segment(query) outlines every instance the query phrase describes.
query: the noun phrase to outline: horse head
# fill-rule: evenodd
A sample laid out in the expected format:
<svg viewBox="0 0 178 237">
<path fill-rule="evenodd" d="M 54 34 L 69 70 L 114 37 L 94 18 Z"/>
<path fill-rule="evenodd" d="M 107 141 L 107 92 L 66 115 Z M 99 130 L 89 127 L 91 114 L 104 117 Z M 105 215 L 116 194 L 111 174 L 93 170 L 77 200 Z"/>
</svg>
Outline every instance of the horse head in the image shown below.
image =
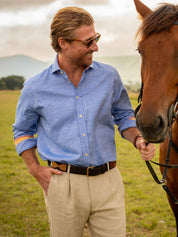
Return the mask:
<svg viewBox="0 0 178 237">
<path fill-rule="evenodd" d="M 149 8 L 140 1 L 138 0 L 134 0 L 137 12 L 138 12 L 142 20 L 142 24 L 138 31 L 139 40 L 138 45 L 138 51 L 141 57 L 141 71 L 142 89 L 140 97 L 142 102 L 136 114 L 136 121 L 138 129 L 140 130 L 145 140 L 149 142 L 163 142 L 166 138 L 168 132 L 170 121 L 170 114 L 174 112 L 172 108 L 176 102 L 178 95 L 178 5 L 164 4 L 154 11 Z"/>
</svg>

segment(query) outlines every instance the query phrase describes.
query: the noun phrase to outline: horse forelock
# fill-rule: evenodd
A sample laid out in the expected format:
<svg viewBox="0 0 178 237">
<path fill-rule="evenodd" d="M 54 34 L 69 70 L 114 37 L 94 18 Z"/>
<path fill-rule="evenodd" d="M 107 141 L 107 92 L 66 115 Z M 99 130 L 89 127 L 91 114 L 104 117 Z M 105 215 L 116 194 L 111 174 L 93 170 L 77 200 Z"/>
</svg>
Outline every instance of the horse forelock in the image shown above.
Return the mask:
<svg viewBox="0 0 178 237">
<path fill-rule="evenodd" d="M 168 4 L 162 4 L 161 6 L 154 11 L 152 12 L 145 18 L 144 19 L 140 28 L 139 29 L 137 34 L 140 36 L 140 40 L 143 40 L 149 36 L 154 33 L 159 33 L 163 31 L 168 31 L 173 24 L 178 20 L 178 5 Z"/>
</svg>

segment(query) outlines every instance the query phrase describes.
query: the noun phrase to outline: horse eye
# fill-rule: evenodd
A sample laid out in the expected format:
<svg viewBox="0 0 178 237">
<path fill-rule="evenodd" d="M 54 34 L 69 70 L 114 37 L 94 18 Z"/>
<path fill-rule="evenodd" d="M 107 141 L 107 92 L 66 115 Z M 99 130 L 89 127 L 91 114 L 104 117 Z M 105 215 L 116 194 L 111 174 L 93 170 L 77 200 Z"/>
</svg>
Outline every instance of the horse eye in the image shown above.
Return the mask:
<svg viewBox="0 0 178 237">
<path fill-rule="evenodd" d="M 137 48 L 136 50 L 140 55 L 141 53 L 141 52 L 139 48 Z"/>
<path fill-rule="evenodd" d="M 139 49 L 141 48 L 137 48 L 136 51 L 141 55 L 139 56 L 143 56 L 143 52 Z"/>
</svg>

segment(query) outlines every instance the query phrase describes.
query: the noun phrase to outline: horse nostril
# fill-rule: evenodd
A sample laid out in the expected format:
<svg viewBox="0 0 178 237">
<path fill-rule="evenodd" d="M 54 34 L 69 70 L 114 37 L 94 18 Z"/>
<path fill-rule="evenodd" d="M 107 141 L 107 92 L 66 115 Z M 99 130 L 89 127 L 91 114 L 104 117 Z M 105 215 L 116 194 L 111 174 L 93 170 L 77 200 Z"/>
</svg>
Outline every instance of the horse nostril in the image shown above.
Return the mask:
<svg viewBox="0 0 178 237">
<path fill-rule="evenodd" d="M 164 119 L 162 115 L 160 115 L 158 116 L 159 122 L 158 128 L 163 129 L 166 125 L 165 119 Z"/>
<path fill-rule="evenodd" d="M 153 114 L 152 117 L 149 113 L 149 115 L 144 113 L 143 115 L 143 113 L 139 113 L 138 115 L 137 113 L 136 120 L 138 127 L 144 128 L 157 129 L 155 130 L 159 129 L 163 129 L 166 125 L 166 123 L 164 117 L 161 115 L 154 116 Z"/>
<path fill-rule="evenodd" d="M 158 141 L 163 140 L 167 131 L 167 126 L 166 121 L 167 121 L 162 114 L 157 114 L 156 116 L 153 114 L 149 114 L 142 111 L 143 112 L 138 113 L 136 117 L 136 121 L 138 129 L 140 130 L 145 140 L 149 141 L 153 141 L 157 142 Z"/>
</svg>

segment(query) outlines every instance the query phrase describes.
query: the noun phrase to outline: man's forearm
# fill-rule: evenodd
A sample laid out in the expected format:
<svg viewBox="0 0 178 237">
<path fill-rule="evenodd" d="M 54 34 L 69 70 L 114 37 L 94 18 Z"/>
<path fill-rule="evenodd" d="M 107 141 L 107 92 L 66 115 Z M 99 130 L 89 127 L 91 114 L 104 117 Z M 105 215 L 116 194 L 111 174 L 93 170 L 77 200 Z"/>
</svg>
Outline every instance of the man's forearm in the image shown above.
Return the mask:
<svg viewBox="0 0 178 237">
<path fill-rule="evenodd" d="M 25 151 L 21 153 L 21 157 L 22 157 L 30 173 L 30 174 L 34 175 L 34 170 L 40 165 L 36 154 L 35 148 L 31 148 L 31 149 Z"/>
<path fill-rule="evenodd" d="M 140 132 L 136 127 L 131 127 L 133 128 L 129 128 L 123 131 L 122 133 L 123 137 L 129 141 L 133 144 L 135 145 L 136 143 L 137 138 L 142 137 L 141 133 Z"/>
</svg>

